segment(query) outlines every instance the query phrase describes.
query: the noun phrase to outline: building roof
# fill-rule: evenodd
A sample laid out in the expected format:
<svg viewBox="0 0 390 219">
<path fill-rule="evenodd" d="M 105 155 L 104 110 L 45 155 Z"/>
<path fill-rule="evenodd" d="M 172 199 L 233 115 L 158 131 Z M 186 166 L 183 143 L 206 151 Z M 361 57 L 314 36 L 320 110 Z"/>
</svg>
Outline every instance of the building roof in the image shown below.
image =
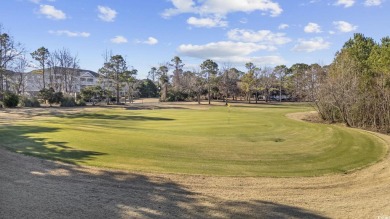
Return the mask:
<svg viewBox="0 0 390 219">
<path fill-rule="evenodd" d="M 95 77 L 99 77 L 100 75 L 100 74 L 90 70 L 81 69 L 77 69 L 78 73 L 80 74 L 82 72 L 87 72 L 91 74 L 91 75 Z M 27 73 L 30 74 L 42 74 L 42 69 L 36 69 L 38 70 L 33 70 Z M 55 69 L 59 71 L 60 73 L 61 71 L 59 70 L 74 70 L 71 68 L 65 68 L 59 67 L 55 67 Z M 49 68 L 44 70 L 49 71 L 53 69 L 51 68 Z"/>
<path fill-rule="evenodd" d="M 87 72 L 91 74 L 92 75 L 97 78 L 98 76 L 99 78 L 100 74 L 90 70 L 79 69 L 81 70 L 78 71 L 83 72 Z"/>
</svg>

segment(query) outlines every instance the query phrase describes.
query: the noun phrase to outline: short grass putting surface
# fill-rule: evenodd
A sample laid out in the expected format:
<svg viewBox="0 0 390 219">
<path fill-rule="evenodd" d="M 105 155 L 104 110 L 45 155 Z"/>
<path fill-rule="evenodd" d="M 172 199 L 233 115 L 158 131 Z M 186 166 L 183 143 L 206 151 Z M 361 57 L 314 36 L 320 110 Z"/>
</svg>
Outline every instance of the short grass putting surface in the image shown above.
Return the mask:
<svg viewBox="0 0 390 219">
<path fill-rule="evenodd" d="M 89 108 L 77 113 L 52 115 L 47 117 L 39 117 L 26 121 L 17 121 L 9 125 L 0 126 L 0 145 L 17 152 L 77 164 L 137 171 L 228 176 L 313 176 L 344 172 L 363 167 L 378 161 L 386 154 L 387 146 L 378 138 L 365 132 L 333 125 L 317 124 L 293 120 L 285 116 L 289 113 L 313 110 L 307 107 L 296 105 L 239 105 L 230 107 L 218 106 L 208 106 L 194 107 L 182 105 L 185 107 L 170 109 L 146 110 L 134 110 L 118 108 Z"/>
</svg>

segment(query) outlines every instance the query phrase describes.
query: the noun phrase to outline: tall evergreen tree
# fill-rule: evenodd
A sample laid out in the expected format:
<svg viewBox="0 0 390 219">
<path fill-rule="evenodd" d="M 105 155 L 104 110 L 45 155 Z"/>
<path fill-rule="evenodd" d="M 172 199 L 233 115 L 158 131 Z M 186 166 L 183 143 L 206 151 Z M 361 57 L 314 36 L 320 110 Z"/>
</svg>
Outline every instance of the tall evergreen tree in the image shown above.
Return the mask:
<svg viewBox="0 0 390 219">
<path fill-rule="evenodd" d="M 202 72 L 205 76 L 208 89 L 208 104 L 211 104 L 211 87 L 217 74 L 218 70 L 218 64 L 212 60 L 210 59 L 208 59 L 203 62 L 200 67 L 201 67 Z"/>
<path fill-rule="evenodd" d="M 116 103 L 120 105 L 120 90 L 124 81 L 123 79 L 126 77 L 124 77 L 128 72 L 128 68 L 126 62 L 122 56 L 120 55 L 113 55 L 109 60 L 109 62 L 104 63 L 104 65 L 100 70 L 99 68 L 99 72 L 105 75 L 107 79 L 111 82 L 116 93 Z"/>
<path fill-rule="evenodd" d="M 45 83 L 46 85 L 45 76 L 45 68 L 48 61 L 48 60 L 50 53 L 48 49 L 44 47 L 41 47 L 32 53 L 31 54 L 32 58 L 37 61 L 38 61 L 39 65 L 42 69 L 42 75 L 43 89 L 45 89 Z"/>
</svg>

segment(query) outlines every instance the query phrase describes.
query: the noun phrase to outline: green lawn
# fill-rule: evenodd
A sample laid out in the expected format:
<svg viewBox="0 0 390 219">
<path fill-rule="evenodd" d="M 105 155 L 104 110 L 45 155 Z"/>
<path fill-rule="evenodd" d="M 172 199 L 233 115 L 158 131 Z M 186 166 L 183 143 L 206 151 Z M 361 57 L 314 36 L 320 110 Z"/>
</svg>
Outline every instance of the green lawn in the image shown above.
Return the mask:
<svg viewBox="0 0 390 219">
<path fill-rule="evenodd" d="M 221 106 L 192 108 L 149 110 L 134 110 L 101 108 L 89 109 L 81 113 L 56 115 L 34 119 L 29 121 L 20 121 L 8 126 L 0 126 L 0 145 L 17 152 L 78 164 L 138 171 L 233 176 L 311 176 L 343 172 L 365 166 L 381 159 L 387 151 L 387 146 L 378 138 L 365 132 L 333 125 L 316 124 L 289 119 L 285 115 L 289 113 L 313 110 L 310 108 L 297 105 L 243 105 L 228 107 Z"/>
</svg>

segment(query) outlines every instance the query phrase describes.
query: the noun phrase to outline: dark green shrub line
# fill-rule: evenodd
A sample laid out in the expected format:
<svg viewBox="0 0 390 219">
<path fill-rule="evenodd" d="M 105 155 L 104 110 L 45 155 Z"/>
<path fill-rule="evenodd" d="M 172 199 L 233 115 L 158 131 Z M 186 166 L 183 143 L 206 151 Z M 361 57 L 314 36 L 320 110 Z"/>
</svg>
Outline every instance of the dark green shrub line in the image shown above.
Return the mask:
<svg viewBox="0 0 390 219">
<path fill-rule="evenodd" d="M 4 107 L 11 108 L 13 108 L 17 106 L 19 102 L 19 96 L 15 94 L 10 92 L 6 92 L 4 96 L 4 98 L 3 103 Z"/>
<path fill-rule="evenodd" d="M 18 105 L 21 107 L 40 107 L 40 104 L 37 98 L 33 97 L 30 97 L 22 96 L 21 95 L 20 100 Z"/>
</svg>

